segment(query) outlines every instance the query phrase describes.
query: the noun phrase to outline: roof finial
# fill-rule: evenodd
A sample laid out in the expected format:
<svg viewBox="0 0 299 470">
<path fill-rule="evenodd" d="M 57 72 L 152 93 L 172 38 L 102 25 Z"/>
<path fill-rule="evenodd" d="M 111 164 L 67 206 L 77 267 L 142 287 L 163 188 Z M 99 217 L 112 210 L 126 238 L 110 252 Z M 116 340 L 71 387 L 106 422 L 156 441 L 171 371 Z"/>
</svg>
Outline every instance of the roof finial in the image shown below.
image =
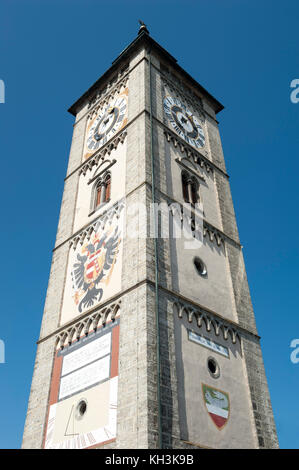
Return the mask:
<svg viewBox="0 0 299 470">
<path fill-rule="evenodd" d="M 149 32 L 145 24 L 142 20 L 139 20 L 140 27 L 138 33 L 138 34 L 142 34 L 140 33 L 145 32 L 149 34 Z"/>
</svg>

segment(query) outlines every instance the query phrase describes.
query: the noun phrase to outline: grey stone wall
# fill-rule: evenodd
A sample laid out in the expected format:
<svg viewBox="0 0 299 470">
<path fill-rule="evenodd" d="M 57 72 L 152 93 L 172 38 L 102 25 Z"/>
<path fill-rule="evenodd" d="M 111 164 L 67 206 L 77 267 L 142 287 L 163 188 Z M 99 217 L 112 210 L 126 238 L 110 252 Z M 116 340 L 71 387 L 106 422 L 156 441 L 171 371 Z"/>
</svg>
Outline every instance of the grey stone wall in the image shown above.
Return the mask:
<svg viewBox="0 0 299 470">
<path fill-rule="evenodd" d="M 41 448 L 43 443 L 45 424 L 47 416 L 48 402 L 54 355 L 55 338 L 53 337 L 39 344 L 37 348 L 36 358 L 30 395 L 27 412 L 22 445 L 22 448 L 28 449 L 33 448 Z"/>
<path fill-rule="evenodd" d="M 143 284 L 122 297 L 120 330 L 119 371 L 118 405 L 117 424 L 117 439 L 114 448 L 147 448 L 148 444 L 148 404 L 147 381 L 147 365 L 149 360 L 147 352 L 147 298 L 146 285 Z"/>
<path fill-rule="evenodd" d="M 261 349 L 258 339 L 250 336 L 249 338 L 243 337 L 243 348 L 248 377 L 250 391 L 258 440 L 259 446 L 261 448 L 278 448 L 279 446 L 276 430 L 271 402 L 264 367 Z"/>
<path fill-rule="evenodd" d="M 256 325 L 247 278 L 241 246 L 238 246 L 239 238 L 229 183 L 226 177 L 216 172 L 216 181 L 219 198 L 219 202 L 224 232 L 236 242 L 226 241 L 226 248 L 230 269 L 239 324 L 244 328 L 256 334 Z M 255 424 L 260 448 L 274 448 L 278 447 L 278 442 L 267 382 L 263 362 L 261 349 L 258 339 L 253 336 L 248 336 L 248 338 L 243 338 L 244 354 L 244 359 L 246 364 L 248 381 L 255 418 Z M 214 161 L 224 169 L 224 159 L 220 142 L 219 132 L 215 128 L 214 133 L 214 138 L 217 143 L 218 141 L 217 150 L 214 155 Z"/>
</svg>

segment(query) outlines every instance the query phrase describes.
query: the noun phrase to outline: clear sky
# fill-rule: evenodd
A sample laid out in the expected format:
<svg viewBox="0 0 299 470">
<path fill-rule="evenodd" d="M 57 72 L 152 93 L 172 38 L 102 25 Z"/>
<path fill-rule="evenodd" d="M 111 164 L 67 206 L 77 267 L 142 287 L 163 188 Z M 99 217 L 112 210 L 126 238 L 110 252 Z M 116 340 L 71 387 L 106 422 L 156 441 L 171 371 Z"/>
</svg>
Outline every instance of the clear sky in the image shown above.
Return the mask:
<svg viewBox="0 0 299 470">
<path fill-rule="evenodd" d="M 136 0 L 110 1 L 74 0 L 2 0 L 0 6 L 0 79 L 4 81 L 6 89 L 6 104 L 0 104 L 1 200 L 1 310 L 0 337 L 6 345 L 6 363 L 0 365 L 0 448 L 20 448 L 43 307 L 57 225 L 72 131 L 73 118 L 66 110 L 110 65 L 119 54 L 137 35 L 139 18 L 146 22 L 152 37 L 168 50 L 189 73 L 226 106 L 218 116 L 227 166 L 231 179 L 231 186 L 259 333 L 262 337 L 263 353 L 280 444 L 284 448 L 299 448 L 299 365 L 290 361 L 290 341 L 299 336 L 298 301 L 298 193 L 299 105 L 290 101 L 290 82 L 299 76 L 299 55 L 298 34 L 299 2 L 295 0 L 278 1 L 270 0 Z"/>
</svg>

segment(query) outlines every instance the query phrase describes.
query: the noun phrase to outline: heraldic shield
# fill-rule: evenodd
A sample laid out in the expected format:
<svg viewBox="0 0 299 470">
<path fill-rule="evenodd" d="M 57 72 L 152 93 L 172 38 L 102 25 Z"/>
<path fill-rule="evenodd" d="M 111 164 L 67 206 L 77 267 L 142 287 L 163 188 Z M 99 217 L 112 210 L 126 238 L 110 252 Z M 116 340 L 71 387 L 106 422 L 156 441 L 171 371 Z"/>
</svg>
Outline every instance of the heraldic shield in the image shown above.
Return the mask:
<svg viewBox="0 0 299 470">
<path fill-rule="evenodd" d="M 205 384 L 202 384 L 202 388 L 204 401 L 206 408 L 213 422 L 217 427 L 220 430 L 225 426 L 229 418 L 230 409 L 230 405 L 229 394 L 223 391 L 214 388 Z"/>
<path fill-rule="evenodd" d="M 108 284 L 118 255 L 121 239 L 119 227 L 111 228 L 104 233 L 99 226 L 98 229 L 90 240 L 82 246 L 81 251 L 77 253 L 76 260 L 73 266 L 71 273 L 74 295 L 73 297 L 80 313 L 86 308 L 92 307 L 97 302 L 101 301 L 103 294 L 103 287 Z"/>
</svg>

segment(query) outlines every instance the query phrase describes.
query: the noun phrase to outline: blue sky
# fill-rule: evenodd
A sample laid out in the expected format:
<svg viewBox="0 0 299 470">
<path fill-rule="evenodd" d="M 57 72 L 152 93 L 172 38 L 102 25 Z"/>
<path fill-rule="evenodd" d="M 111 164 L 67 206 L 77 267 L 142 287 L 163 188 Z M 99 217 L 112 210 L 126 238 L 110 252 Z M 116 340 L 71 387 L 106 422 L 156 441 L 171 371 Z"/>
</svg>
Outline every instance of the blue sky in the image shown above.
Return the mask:
<svg viewBox="0 0 299 470">
<path fill-rule="evenodd" d="M 65 0 L 55 1 L 2 0 L 0 8 L 0 79 L 4 80 L 6 88 L 6 103 L 0 104 L 1 200 L 1 310 L 0 337 L 6 345 L 6 363 L 0 365 L 0 448 L 20 448 L 44 301 L 57 225 L 72 131 L 73 118 L 66 110 L 105 70 L 137 33 L 139 17 L 147 23 L 152 37 L 170 52 L 189 73 L 226 106 L 218 116 L 227 166 L 231 179 L 231 186 L 259 333 L 262 337 L 263 353 L 280 444 L 284 448 L 299 448 L 299 407 L 298 403 L 299 365 L 290 361 L 290 341 L 299 336 L 298 301 L 298 193 L 299 105 L 290 101 L 290 82 L 299 76 L 298 1 L 250 0 L 177 0 L 117 1 Z"/>
</svg>

